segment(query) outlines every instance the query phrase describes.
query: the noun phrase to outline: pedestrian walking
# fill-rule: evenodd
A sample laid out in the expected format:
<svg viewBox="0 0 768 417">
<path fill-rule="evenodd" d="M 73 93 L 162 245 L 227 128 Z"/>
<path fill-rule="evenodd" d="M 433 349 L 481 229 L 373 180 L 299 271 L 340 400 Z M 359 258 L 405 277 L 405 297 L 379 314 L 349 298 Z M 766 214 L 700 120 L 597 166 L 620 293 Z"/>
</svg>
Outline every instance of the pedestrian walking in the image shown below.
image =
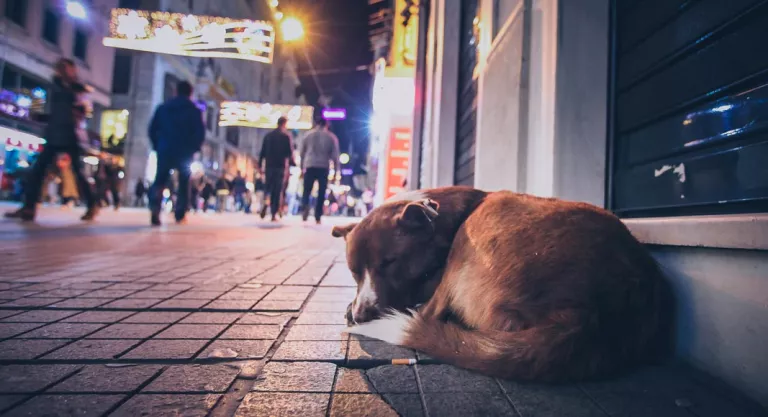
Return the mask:
<svg viewBox="0 0 768 417">
<path fill-rule="evenodd" d="M 265 203 L 265 192 L 266 188 L 265 183 L 261 174 L 257 172 L 256 177 L 254 183 L 254 199 L 256 204 L 256 208 L 260 213 Z"/>
<path fill-rule="evenodd" d="M 145 183 L 143 179 L 139 178 L 137 181 L 134 192 L 135 201 L 134 204 L 135 207 L 145 207 L 145 196 L 147 192 L 147 188 Z"/>
<path fill-rule="evenodd" d="M 201 111 L 191 100 L 193 89 L 190 83 L 183 81 L 177 84 L 177 96 L 160 105 L 156 110 L 149 127 L 149 136 L 157 156 L 157 166 L 156 177 L 149 194 L 151 215 L 151 224 L 158 227 L 161 223 L 160 218 L 162 191 L 170 177 L 170 170 L 175 169 L 178 174 L 178 198 L 174 205 L 176 223 L 184 223 L 189 201 L 189 180 L 191 173 L 190 167 L 194 154 L 200 150 L 205 138 L 205 128 Z"/>
<path fill-rule="evenodd" d="M 339 156 L 340 155 L 338 138 L 330 131 L 327 120 L 321 118 L 317 121 L 314 129 L 303 139 L 300 149 L 301 162 L 303 174 L 302 218 L 305 222 L 309 216 L 311 192 L 316 181 L 318 186 L 314 212 L 317 225 L 321 223 L 329 174 L 329 164 L 332 162 L 337 175 L 340 171 Z"/>
<path fill-rule="evenodd" d="M 201 197 L 203 201 L 202 208 L 203 212 L 206 213 L 209 207 L 209 203 L 211 198 L 214 194 L 214 187 L 207 178 L 203 178 L 203 182 L 201 192 Z"/>
<path fill-rule="evenodd" d="M 235 204 L 235 211 L 245 210 L 245 202 L 244 197 L 247 191 L 246 183 L 245 179 L 240 171 L 238 171 L 236 176 L 232 182 L 232 190 L 234 198 Z"/>
<path fill-rule="evenodd" d="M 277 128 L 265 136 L 259 158 L 259 170 L 265 174 L 266 184 L 266 195 L 270 201 L 269 207 L 272 221 L 277 221 L 277 216 L 281 207 L 282 197 L 286 176 L 293 154 L 293 148 L 291 135 L 287 129 L 287 119 L 284 117 L 280 117 L 277 122 Z M 262 219 L 266 216 L 267 205 L 263 204 L 260 215 Z"/>
<path fill-rule="evenodd" d="M 105 179 L 105 188 L 110 192 L 113 207 L 115 211 L 119 210 L 121 200 L 119 190 L 120 176 L 120 170 L 115 158 L 107 157 L 104 165 Z"/>
<path fill-rule="evenodd" d="M 56 62 L 50 97 L 50 114 L 45 117 L 47 123 L 44 134 L 46 143 L 30 172 L 25 188 L 23 207 L 13 212 L 5 213 L 6 218 L 18 218 L 24 221 L 33 221 L 36 216 L 36 210 L 47 169 L 54 163 L 58 154 L 65 153 L 70 157 L 71 165 L 82 196 L 86 199 L 87 211 L 81 218 L 84 222 L 93 220 L 98 212 L 97 200 L 83 171 L 82 157 L 85 151 L 81 146 L 80 141 L 81 126 L 85 119 L 86 109 L 83 96 L 90 90 L 79 81 L 75 62 L 65 57 Z"/>
<path fill-rule="evenodd" d="M 216 196 L 216 211 L 220 213 L 226 211 L 227 205 L 231 190 L 231 184 L 222 173 L 220 178 L 217 180 L 215 188 Z"/>
<path fill-rule="evenodd" d="M 193 180 L 192 183 L 190 193 L 190 200 L 191 208 L 190 206 L 192 212 L 197 213 L 199 204 L 199 196 L 201 188 L 201 183 L 202 179 L 198 180 Z"/>
</svg>

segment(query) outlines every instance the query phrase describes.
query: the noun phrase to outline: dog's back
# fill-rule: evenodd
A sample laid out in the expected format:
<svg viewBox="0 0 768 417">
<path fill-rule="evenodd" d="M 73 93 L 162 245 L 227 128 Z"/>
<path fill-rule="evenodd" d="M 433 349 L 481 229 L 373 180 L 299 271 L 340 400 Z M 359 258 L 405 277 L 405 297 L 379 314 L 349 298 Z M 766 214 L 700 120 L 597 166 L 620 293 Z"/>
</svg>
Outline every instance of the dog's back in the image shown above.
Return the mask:
<svg viewBox="0 0 768 417">
<path fill-rule="evenodd" d="M 395 341 L 453 364 L 495 376 L 546 381 L 581 379 L 616 372 L 634 364 L 657 356 L 666 332 L 668 302 L 659 269 L 648 253 L 617 218 L 605 210 L 589 205 L 504 192 L 488 194 L 456 231 L 441 281 L 430 301 L 413 317 L 394 315 L 377 324 L 379 334 L 385 322 L 397 327 L 401 334 Z M 441 205 L 439 210 L 450 212 L 452 208 Z M 356 332 L 382 338 L 364 330 Z"/>
</svg>

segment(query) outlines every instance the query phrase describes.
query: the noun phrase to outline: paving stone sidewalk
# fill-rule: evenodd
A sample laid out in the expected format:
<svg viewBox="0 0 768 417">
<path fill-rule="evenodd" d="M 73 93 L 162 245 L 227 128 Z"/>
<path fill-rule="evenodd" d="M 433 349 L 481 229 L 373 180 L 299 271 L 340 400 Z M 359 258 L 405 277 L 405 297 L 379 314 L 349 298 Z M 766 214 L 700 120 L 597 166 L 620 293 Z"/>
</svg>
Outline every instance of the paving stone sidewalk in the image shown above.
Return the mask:
<svg viewBox="0 0 768 417">
<path fill-rule="evenodd" d="M 106 213 L 93 225 L 78 225 L 75 213 L 43 210 L 40 225 L 22 226 L 7 222 L 0 223 L 0 414 L 11 416 L 427 416 L 760 416 L 737 397 L 727 395 L 685 369 L 670 366 L 645 369 L 616 380 L 582 384 L 550 386 L 497 380 L 438 363 L 418 353 L 373 340 L 342 335 L 344 311 L 356 292 L 345 263 L 343 242 L 330 238 L 330 226 L 307 226 L 290 219 L 281 227 L 260 223 L 255 216 L 196 216 L 187 227 L 167 226 L 157 230 L 147 228 L 145 212 Z M 391 359 L 419 358 L 416 366 L 392 366 Z"/>
</svg>

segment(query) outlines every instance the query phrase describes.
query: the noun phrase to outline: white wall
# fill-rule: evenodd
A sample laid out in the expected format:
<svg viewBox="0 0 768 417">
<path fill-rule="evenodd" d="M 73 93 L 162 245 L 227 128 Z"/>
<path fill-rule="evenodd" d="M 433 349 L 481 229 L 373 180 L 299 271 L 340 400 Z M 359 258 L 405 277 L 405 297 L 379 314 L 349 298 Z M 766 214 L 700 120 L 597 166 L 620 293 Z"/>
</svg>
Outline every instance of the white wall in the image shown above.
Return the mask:
<svg viewBox="0 0 768 417">
<path fill-rule="evenodd" d="M 454 168 L 458 72 L 459 35 L 460 2 L 452 0 L 439 0 L 430 2 L 431 7 L 427 42 L 425 110 L 423 129 L 420 133 L 421 154 L 421 183 L 423 188 L 429 188 L 452 185 Z M 411 166 L 416 166 L 415 161 Z"/>
<path fill-rule="evenodd" d="M 555 157 L 555 117 L 558 16 L 558 2 L 554 0 L 500 0 L 498 14 L 494 17 L 493 0 L 485 0 L 481 3 L 483 22 L 494 22 L 482 25 L 479 91 L 478 126 L 475 166 L 475 186 L 487 190 L 510 190 L 544 196 L 554 195 Z M 494 25 L 498 25 L 496 36 L 492 38 Z"/>
<path fill-rule="evenodd" d="M 481 73 L 479 99 L 476 187 L 488 189 L 507 189 L 604 205 L 605 194 L 608 99 L 609 0 L 558 1 L 554 0 L 500 0 L 507 18 L 493 43 L 481 44 Z M 679 242 L 667 241 L 669 233 L 657 233 L 670 228 L 668 222 L 649 229 L 647 223 L 654 220 L 644 218 L 642 222 L 626 221 L 632 231 L 644 226 L 644 233 L 637 233 L 655 245 L 649 248 L 663 268 L 673 288 L 677 303 L 676 319 L 677 323 L 677 357 L 716 377 L 768 406 L 768 356 L 764 353 L 768 342 L 768 250 L 706 248 L 716 242 L 693 239 L 698 247 L 681 247 Z M 428 87 L 425 112 L 430 123 L 425 128 L 422 179 L 429 179 L 422 187 L 430 187 L 453 177 L 436 178 L 435 134 L 438 119 L 445 111 L 446 101 L 455 109 L 455 86 L 440 90 L 438 66 L 431 67 L 427 55 Z M 484 21 L 491 21 L 492 0 L 482 2 Z M 695 229 L 701 231 L 713 222 L 727 222 L 712 216 Z M 529 14 L 509 7 L 511 3 L 527 3 Z M 727 231 L 739 232 L 724 223 L 711 230 Z M 437 50 L 436 62 L 444 61 L 443 51 Z M 430 26 L 430 36 L 444 34 Z M 749 219 L 745 215 L 744 224 L 767 219 Z M 454 144 L 454 133 L 444 142 Z M 440 27 L 440 19 L 430 25 Z M 681 224 L 696 219 L 687 217 Z M 726 241 L 738 241 L 737 235 Z M 432 68 L 438 73 L 429 76 Z"/>
<path fill-rule="evenodd" d="M 524 155 L 525 134 L 524 129 L 527 106 L 525 99 L 528 94 L 527 63 L 524 57 L 528 52 L 524 50 L 527 25 L 524 0 L 517 0 L 495 39 L 491 40 L 491 25 L 483 25 L 480 37 L 480 63 L 481 73 L 479 81 L 478 94 L 477 132 L 475 150 L 475 186 L 485 190 L 494 191 L 506 189 L 518 191 L 521 171 L 520 162 Z M 481 5 L 484 23 L 492 18 L 491 7 L 492 1 L 484 1 Z"/>
</svg>

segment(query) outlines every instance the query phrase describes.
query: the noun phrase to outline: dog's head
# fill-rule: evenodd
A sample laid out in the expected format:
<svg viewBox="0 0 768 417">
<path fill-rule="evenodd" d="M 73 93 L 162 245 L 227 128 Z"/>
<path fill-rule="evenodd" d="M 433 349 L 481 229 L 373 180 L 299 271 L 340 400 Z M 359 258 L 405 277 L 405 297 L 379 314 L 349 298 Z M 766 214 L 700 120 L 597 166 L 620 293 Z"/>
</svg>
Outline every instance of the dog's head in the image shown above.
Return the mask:
<svg viewBox="0 0 768 417">
<path fill-rule="evenodd" d="M 426 198 L 416 201 L 402 201 L 385 204 L 372 211 L 360 223 L 341 227 L 334 227 L 333 236 L 346 239 L 348 265 L 358 285 L 357 295 L 347 310 L 347 320 L 351 323 L 359 323 L 372 320 L 389 309 L 403 310 L 424 302 L 431 294 L 429 288 L 434 289 L 435 280 L 439 280 L 436 273 L 442 266 L 445 250 L 434 243 L 435 227 L 439 206 L 437 202 Z"/>
</svg>

